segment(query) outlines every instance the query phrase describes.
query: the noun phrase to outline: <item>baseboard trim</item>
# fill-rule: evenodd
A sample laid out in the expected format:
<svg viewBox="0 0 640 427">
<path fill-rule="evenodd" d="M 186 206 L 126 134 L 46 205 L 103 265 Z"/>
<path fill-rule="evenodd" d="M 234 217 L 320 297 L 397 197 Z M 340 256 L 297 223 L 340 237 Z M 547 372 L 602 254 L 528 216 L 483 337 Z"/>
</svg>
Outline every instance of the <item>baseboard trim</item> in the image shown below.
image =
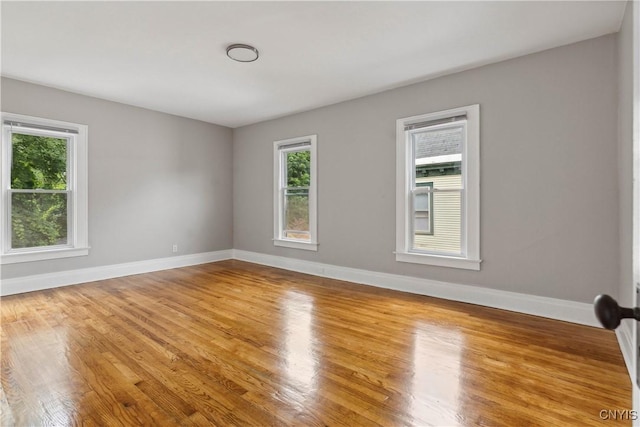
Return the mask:
<svg viewBox="0 0 640 427">
<path fill-rule="evenodd" d="M 232 258 L 244 261 L 324 277 L 401 291 L 490 307 L 585 325 L 599 327 L 591 304 L 498 290 L 477 286 L 464 285 L 406 276 L 350 268 L 258 253 L 234 249 Z"/>
<path fill-rule="evenodd" d="M 104 266 L 34 275 L 2 280 L 0 286 L 0 295 L 4 296 L 77 284 L 158 271 L 220 261 L 232 258 L 234 252 L 230 249 L 226 250 L 163 258 Z"/>
<path fill-rule="evenodd" d="M 235 259 L 303 273 L 361 284 L 496 308 L 591 326 L 599 326 L 594 314 L 591 304 L 491 289 L 479 286 L 464 285 L 407 276 L 370 271 L 233 249 L 219 251 L 165 258 L 29 276 L 2 280 L 0 287 L 0 295 L 4 296 L 120 277 L 231 259 Z M 618 338 L 626 361 L 628 356 L 622 342 L 631 349 L 630 332 L 619 332 Z"/>
<path fill-rule="evenodd" d="M 635 376 L 633 365 L 633 326 L 632 322 L 627 321 L 622 323 L 615 331 L 618 342 L 627 368 L 630 376 L 633 380 Z"/>
</svg>

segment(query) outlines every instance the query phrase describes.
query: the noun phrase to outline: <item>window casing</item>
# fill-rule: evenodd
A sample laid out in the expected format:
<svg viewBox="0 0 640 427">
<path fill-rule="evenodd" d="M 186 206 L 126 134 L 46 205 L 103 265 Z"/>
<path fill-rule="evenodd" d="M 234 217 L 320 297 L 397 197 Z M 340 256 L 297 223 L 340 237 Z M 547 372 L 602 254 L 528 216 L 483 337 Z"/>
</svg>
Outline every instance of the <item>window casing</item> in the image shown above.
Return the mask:
<svg viewBox="0 0 640 427">
<path fill-rule="evenodd" d="M 87 126 L 78 124 L 2 112 L 2 145 L 0 153 L 2 168 L 1 180 L 2 190 L 1 231 L 1 263 L 7 264 L 88 255 L 87 160 Z"/>
<path fill-rule="evenodd" d="M 317 135 L 300 137 L 274 142 L 274 245 L 305 250 L 317 251 L 317 162 L 316 158 L 317 146 Z"/>
<path fill-rule="evenodd" d="M 397 134 L 396 149 L 397 153 L 396 238 L 396 261 L 475 270 L 480 270 L 479 228 L 479 104 L 397 120 Z"/>
</svg>

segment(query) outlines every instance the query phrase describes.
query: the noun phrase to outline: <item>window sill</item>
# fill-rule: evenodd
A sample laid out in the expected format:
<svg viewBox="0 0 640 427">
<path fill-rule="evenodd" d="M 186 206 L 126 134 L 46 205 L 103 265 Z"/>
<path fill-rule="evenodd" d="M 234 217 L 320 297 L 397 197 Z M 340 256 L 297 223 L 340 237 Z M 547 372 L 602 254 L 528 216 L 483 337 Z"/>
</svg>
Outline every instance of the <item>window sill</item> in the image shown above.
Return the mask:
<svg viewBox="0 0 640 427">
<path fill-rule="evenodd" d="M 274 239 L 273 241 L 275 246 L 285 247 L 313 251 L 317 251 L 318 247 L 318 243 L 296 241 L 280 239 Z"/>
<path fill-rule="evenodd" d="M 445 267 L 472 270 L 479 271 L 481 260 L 475 260 L 466 258 L 454 257 L 450 256 L 432 255 L 403 252 L 396 252 L 396 261 L 400 262 L 413 263 Z"/>
<path fill-rule="evenodd" d="M 1 260 L 0 265 L 25 262 L 29 262 L 62 258 L 85 256 L 89 255 L 89 247 L 85 248 L 72 248 L 52 249 L 36 251 L 22 252 L 15 252 L 3 254 L 0 258 Z"/>
</svg>

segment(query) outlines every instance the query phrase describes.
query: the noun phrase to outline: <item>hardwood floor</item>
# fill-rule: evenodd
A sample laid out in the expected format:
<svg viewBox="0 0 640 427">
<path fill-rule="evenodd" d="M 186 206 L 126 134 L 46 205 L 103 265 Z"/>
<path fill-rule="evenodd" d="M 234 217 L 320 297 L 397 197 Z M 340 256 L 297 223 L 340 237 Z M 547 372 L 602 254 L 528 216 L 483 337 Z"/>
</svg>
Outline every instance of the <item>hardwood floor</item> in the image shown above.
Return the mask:
<svg viewBox="0 0 640 427">
<path fill-rule="evenodd" d="M 159 425 L 305 425 L 386 426 L 425 425 L 614 425 L 600 418 L 600 410 L 625 410 L 631 408 L 631 385 L 613 332 L 492 309 L 331 280 L 235 261 L 215 263 L 1 298 L 2 425 Z"/>
</svg>

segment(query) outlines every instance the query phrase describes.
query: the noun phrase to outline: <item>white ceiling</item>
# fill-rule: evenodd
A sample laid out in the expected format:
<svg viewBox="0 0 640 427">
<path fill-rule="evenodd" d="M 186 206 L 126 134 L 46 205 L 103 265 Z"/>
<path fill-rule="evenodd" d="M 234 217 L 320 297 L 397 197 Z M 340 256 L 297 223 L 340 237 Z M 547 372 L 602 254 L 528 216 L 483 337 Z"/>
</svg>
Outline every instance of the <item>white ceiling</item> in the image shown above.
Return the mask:
<svg viewBox="0 0 640 427">
<path fill-rule="evenodd" d="M 374 93 L 462 70 L 618 31 L 625 8 L 625 2 L 547 2 L 209 2 L 10 2 L 2 1 L 2 20 L 1 71 L 4 76 L 232 127 L 237 127 Z M 235 63 L 225 56 L 226 45 L 247 42 L 260 50 L 260 59 L 252 63 Z"/>
</svg>

